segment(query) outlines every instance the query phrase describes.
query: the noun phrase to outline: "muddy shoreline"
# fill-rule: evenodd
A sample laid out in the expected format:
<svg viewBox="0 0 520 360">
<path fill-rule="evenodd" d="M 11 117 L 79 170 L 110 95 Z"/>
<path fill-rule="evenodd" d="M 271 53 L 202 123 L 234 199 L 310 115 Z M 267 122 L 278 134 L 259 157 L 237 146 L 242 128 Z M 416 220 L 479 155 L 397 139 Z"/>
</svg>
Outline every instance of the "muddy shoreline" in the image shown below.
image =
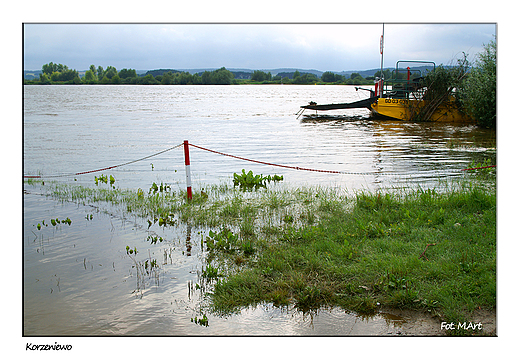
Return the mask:
<svg viewBox="0 0 520 360">
<path fill-rule="evenodd" d="M 381 310 L 386 314 L 395 317 L 394 321 L 399 322 L 399 326 L 389 327 L 386 335 L 391 336 L 450 336 L 451 330 L 447 330 L 441 326 L 445 320 L 440 317 L 428 312 L 424 312 L 409 310 L 405 310 L 385 308 Z M 469 321 L 466 325 L 468 335 L 483 336 L 497 336 L 496 325 L 496 310 L 490 311 L 482 310 L 475 310 L 472 314 L 468 316 L 472 324 L 482 324 L 482 330 L 478 330 L 478 326 L 473 332 L 469 327 Z M 453 324 L 454 329 L 458 328 L 463 329 L 464 323 L 460 324 Z M 447 327 L 449 324 L 445 324 Z"/>
</svg>

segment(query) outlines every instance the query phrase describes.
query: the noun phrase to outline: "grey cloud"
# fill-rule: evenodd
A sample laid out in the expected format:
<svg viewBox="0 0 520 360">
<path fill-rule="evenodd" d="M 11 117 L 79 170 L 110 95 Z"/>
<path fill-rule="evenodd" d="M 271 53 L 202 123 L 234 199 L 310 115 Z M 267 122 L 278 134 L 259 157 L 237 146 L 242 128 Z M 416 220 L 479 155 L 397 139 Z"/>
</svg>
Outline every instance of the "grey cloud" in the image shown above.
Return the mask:
<svg viewBox="0 0 520 360">
<path fill-rule="evenodd" d="M 379 67 L 379 40 L 382 24 L 336 24 L 332 25 L 306 24 L 293 25 L 289 24 L 228 24 L 224 25 L 210 24 L 26 24 L 24 34 L 24 68 L 30 70 L 40 69 L 42 65 L 51 61 L 61 63 L 78 70 L 86 70 L 90 64 L 140 69 L 221 67 L 263 69 L 283 67 L 313 68 L 324 71 L 359 70 Z M 475 53 L 481 50 L 483 43 L 487 43 L 495 32 L 494 24 L 387 24 L 385 28 L 385 66 L 391 66 L 404 57 L 447 63 L 461 51 Z"/>
</svg>

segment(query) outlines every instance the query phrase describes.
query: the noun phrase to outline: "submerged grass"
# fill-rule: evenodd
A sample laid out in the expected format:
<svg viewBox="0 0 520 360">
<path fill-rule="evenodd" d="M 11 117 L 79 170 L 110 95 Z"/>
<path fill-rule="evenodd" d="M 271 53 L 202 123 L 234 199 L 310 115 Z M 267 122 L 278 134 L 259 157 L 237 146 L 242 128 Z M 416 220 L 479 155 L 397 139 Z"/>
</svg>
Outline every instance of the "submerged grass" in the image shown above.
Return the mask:
<svg viewBox="0 0 520 360">
<path fill-rule="evenodd" d="M 294 305 L 304 311 L 326 306 L 338 306 L 361 313 L 375 312 L 380 306 L 393 308 L 426 310 L 436 313 L 446 322 L 467 321 L 475 309 L 494 309 L 496 305 L 496 191 L 493 186 L 482 186 L 475 182 L 467 181 L 440 191 L 430 189 L 400 190 L 374 193 L 363 191 L 350 196 L 333 189 L 315 188 L 288 188 L 280 185 L 252 192 L 243 192 L 228 186 L 212 186 L 195 192 L 192 202 L 185 201 L 186 194 L 183 190 L 146 194 L 142 191 L 90 188 L 60 184 L 46 186 L 50 195 L 63 200 L 89 203 L 102 201 L 122 207 L 127 211 L 143 217 L 159 217 L 163 214 L 176 214 L 180 220 L 195 226 L 213 229 L 205 239 L 205 266 L 219 271 L 210 294 L 212 310 L 218 313 L 229 313 L 251 305 L 267 302 L 280 306 Z"/>
</svg>

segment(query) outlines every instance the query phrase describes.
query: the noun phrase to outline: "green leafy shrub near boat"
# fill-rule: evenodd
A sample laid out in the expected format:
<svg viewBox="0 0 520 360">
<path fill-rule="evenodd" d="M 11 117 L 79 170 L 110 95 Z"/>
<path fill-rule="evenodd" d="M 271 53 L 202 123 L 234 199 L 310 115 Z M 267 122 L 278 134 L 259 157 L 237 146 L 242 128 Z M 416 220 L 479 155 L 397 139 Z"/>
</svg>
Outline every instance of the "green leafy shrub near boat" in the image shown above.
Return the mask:
<svg viewBox="0 0 520 360">
<path fill-rule="evenodd" d="M 409 106 L 413 121 L 430 121 L 436 110 L 453 96 L 455 97 L 455 105 L 461 112 L 470 116 L 480 127 L 491 128 L 496 128 L 496 41 L 493 40 L 484 46 L 484 51 L 478 54 L 474 66 L 469 62 L 465 53 L 457 61 L 457 66 L 437 66 L 435 70 L 427 73 L 422 83 L 427 89 L 422 98 L 425 102 L 425 106 L 420 107 L 415 103 L 411 102 Z"/>
<path fill-rule="evenodd" d="M 496 41 L 494 40 L 484 46 L 484 51 L 478 54 L 475 65 L 471 70 L 465 80 L 463 91 L 464 95 L 462 99 L 464 105 L 467 110 L 476 121 L 479 126 L 490 128 L 496 128 Z"/>
</svg>

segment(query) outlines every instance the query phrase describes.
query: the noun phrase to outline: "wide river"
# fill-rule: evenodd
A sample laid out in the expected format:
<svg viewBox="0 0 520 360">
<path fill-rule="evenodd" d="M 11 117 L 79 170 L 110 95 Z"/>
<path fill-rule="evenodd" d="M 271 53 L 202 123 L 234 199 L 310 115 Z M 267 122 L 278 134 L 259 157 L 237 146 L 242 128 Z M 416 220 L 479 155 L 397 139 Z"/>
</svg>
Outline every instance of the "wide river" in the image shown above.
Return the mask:
<svg viewBox="0 0 520 360">
<path fill-rule="evenodd" d="M 113 175 L 119 188 L 148 189 L 153 182 L 170 184 L 176 188 L 185 186 L 184 155 L 182 146 L 138 162 L 133 161 L 167 150 L 188 140 L 192 144 L 223 153 L 268 163 L 311 169 L 342 172 L 340 174 L 292 169 L 250 162 L 190 147 L 191 173 L 195 190 L 210 184 L 231 183 L 233 173 L 245 169 L 259 174 L 284 175 L 284 186 L 327 186 L 349 191 L 404 187 L 435 187 L 462 174 L 461 169 L 488 159 L 495 164 L 496 133 L 466 125 L 403 122 L 371 118 L 368 109 L 358 109 L 326 112 L 327 117 L 307 117 L 314 114 L 308 109 L 301 118 L 295 114 L 311 100 L 320 104 L 356 101 L 367 97 L 367 93 L 352 86 L 272 85 L 237 86 L 117 86 L 24 86 L 23 157 L 23 175 L 41 175 L 46 180 L 94 186 L 94 176 Z M 92 206 L 58 202 L 40 195 L 38 187 L 26 184 L 24 198 L 24 335 L 226 335 L 359 334 L 372 335 L 396 333 L 401 320 L 384 314 L 368 319 L 337 309 L 321 310 L 313 314 L 302 314 L 294 309 L 281 309 L 268 305 L 247 309 L 228 317 L 209 316 L 209 327 L 190 321 L 199 315 L 204 300 L 197 283 L 201 267 L 200 241 L 197 249 L 197 230 L 179 227 L 168 248 L 163 247 L 164 271 L 142 292 L 136 294 L 135 271 L 125 251 L 126 244 L 141 244 L 148 234 L 136 219 L 101 211 Z M 49 226 L 38 232 L 35 227 L 42 219 L 72 219 L 72 225 Z M 131 162 L 103 172 L 77 174 Z M 190 257 L 186 253 L 186 243 L 194 238 Z"/>
</svg>

